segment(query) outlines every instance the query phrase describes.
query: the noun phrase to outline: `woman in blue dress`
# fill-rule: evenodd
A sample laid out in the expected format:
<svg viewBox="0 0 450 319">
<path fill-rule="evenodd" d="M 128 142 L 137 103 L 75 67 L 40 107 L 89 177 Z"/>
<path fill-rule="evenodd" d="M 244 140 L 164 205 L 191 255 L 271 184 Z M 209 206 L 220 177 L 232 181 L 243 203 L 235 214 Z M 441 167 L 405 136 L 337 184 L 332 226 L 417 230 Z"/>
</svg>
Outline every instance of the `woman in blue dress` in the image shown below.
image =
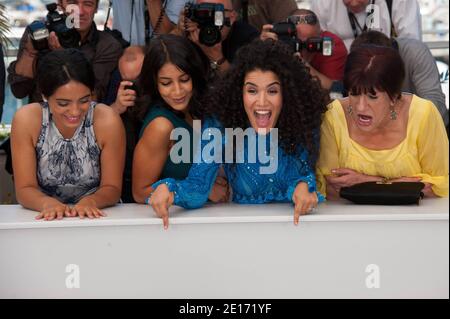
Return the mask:
<svg viewBox="0 0 450 319">
<path fill-rule="evenodd" d="M 272 202 L 290 202 L 294 204 L 294 223 L 298 224 L 299 216 L 311 212 L 323 198 L 316 190 L 315 164 L 318 154 L 320 125 L 328 100 L 327 94 L 321 87 L 317 79 L 311 77 L 307 69 L 301 61 L 293 55 L 292 49 L 282 42 L 264 41 L 258 40 L 239 50 L 237 58 L 230 71 L 206 98 L 204 103 L 201 144 L 187 178 L 183 180 L 164 179 L 152 185 L 153 191 L 147 200 L 159 217 L 163 219 L 164 228 L 168 227 L 169 207 L 174 204 L 189 209 L 197 208 L 204 205 L 222 162 L 233 193 L 233 201 L 242 204 L 260 204 Z M 239 129 L 246 132 L 239 138 L 232 137 L 229 131 Z M 230 149 L 233 155 L 229 159 Z"/>
</svg>

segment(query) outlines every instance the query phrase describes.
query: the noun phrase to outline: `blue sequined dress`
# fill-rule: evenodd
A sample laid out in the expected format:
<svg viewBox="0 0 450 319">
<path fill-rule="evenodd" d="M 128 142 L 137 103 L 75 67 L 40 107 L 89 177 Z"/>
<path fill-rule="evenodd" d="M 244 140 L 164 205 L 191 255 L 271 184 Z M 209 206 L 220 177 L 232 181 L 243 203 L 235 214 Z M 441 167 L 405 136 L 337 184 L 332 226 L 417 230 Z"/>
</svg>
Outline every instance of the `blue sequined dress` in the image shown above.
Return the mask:
<svg viewBox="0 0 450 319">
<path fill-rule="evenodd" d="M 324 197 L 316 191 L 316 179 L 315 174 L 308 164 L 308 152 L 300 146 L 298 150 L 298 156 L 288 155 L 283 151 L 281 147 L 277 147 L 277 152 L 270 152 L 270 145 L 274 146 L 270 134 L 257 138 L 255 143 L 248 139 L 244 139 L 243 148 L 244 152 L 243 159 L 240 163 L 226 163 L 224 157 L 226 145 L 228 141 L 226 135 L 222 133 L 222 139 L 215 139 L 216 146 L 221 149 L 222 164 L 211 159 L 214 152 L 206 152 L 212 156 L 200 156 L 199 150 L 194 156 L 195 160 L 186 179 L 182 180 L 177 180 L 169 178 L 161 180 L 153 184 L 151 188 L 155 189 L 161 184 L 166 184 L 170 191 L 174 193 L 174 205 L 189 209 L 201 208 L 207 201 L 209 194 L 216 179 L 220 166 L 223 165 L 228 181 L 232 189 L 233 196 L 233 202 L 241 204 L 260 204 L 274 202 L 292 202 L 292 196 L 297 185 L 301 182 L 307 183 L 310 192 L 317 192 L 319 202 L 324 201 Z M 224 133 L 217 121 L 208 120 L 203 123 L 202 132 L 203 139 L 207 135 L 211 140 L 202 140 L 200 145 L 203 154 L 208 145 L 210 151 L 212 138 L 219 131 Z M 255 160 L 251 160 L 251 152 L 258 152 L 258 146 L 261 142 L 266 144 L 266 155 L 271 155 L 271 161 L 276 155 L 278 166 L 274 172 L 261 174 L 261 169 L 269 166 L 267 158 L 262 162 L 258 155 Z"/>
</svg>

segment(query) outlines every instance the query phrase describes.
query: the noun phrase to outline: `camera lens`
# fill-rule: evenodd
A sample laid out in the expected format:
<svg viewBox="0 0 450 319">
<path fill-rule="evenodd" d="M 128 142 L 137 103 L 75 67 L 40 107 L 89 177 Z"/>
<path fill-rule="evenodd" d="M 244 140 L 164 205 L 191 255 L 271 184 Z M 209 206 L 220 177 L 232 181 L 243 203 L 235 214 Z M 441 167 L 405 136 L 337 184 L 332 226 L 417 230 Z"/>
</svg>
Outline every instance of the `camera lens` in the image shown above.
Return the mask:
<svg viewBox="0 0 450 319">
<path fill-rule="evenodd" d="M 199 36 L 200 43 L 201 43 L 207 46 L 213 46 L 218 43 L 221 42 L 221 36 L 220 29 L 214 26 L 207 26 L 201 28 Z"/>
</svg>

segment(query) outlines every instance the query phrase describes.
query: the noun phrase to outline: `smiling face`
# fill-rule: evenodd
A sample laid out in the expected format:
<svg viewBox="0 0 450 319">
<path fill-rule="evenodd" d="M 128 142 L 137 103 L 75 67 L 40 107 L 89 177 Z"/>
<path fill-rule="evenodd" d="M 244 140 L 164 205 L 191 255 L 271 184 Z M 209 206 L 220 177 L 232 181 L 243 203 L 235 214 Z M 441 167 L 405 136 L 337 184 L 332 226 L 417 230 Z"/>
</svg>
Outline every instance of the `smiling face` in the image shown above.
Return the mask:
<svg viewBox="0 0 450 319">
<path fill-rule="evenodd" d="M 70 138 L 81 124 L 89 108 L 91 100 L 91 91 L 87 86 L 78 82 L 72 80 L 66 84 L 61 86 L 48 98 L 48 102 L 53 121 L 60 132 L 65 138 Z"/>
<path fill-rule="evenodd" d="M 251 125 L 255 131 L 261 130 L 261 133 L 266 134 L 273 128 L 276 126 L 282 107 L 283 100 L 281 83 L 277 75 L 270 71 L 255 70 L 250 72 L 245 76 L 243 90 L 243 101 L 244 107 Z"/>
<path fill-rule="evenodd" d="M 387 93 L 379 91 L 375 89 L 375 94 L 368 93 L 359 95 L 349 95 L 349 105 L 353 108 L 350 116 L 354 124 L 361 130 L 367 132 L 371 132 L 375 130 L 381 129 L 390 122 L 390 113 L 394 104 Z"/>
<path fill-rule="evenodd" d="M 190 75 L 179 69 L 178 67 L 171 63 L 166 63 L 159 71 L 157 76 L 158 90 L 163 100 L 172 108 L 177 111 L 187 113 L 190 100 L 193 94 L 193 83 Z"/>
</svg>

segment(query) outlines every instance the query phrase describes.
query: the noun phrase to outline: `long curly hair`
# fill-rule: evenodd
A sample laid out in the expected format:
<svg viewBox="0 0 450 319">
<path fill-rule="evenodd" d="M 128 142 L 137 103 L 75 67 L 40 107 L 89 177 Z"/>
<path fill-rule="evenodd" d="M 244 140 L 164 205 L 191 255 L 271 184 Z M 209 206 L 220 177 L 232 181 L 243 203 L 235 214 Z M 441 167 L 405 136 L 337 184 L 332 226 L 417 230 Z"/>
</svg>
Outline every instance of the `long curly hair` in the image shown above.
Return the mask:
<svg viewBox="0 0 450 319">
<path fill-rule="evenodd" d="M 283 104 L 276 128 L 278 128 L 279 144 L 285 153 L 295 155 L 300 145 L 308 151 L 311 166 L 314 167 L 318 155 L 320 126 L 329 101 L 329 95 L 321 86 L 319 80 L 311 76 L 307 67 L 294 54 L 293 50 L 287 45 L 281 41 L 268 40 L 264 41 L 258 39 L 240 49 L 231 68 L 224 78 L 214 84 L 214 89 L 205 95 L 203 103 L 203 118 L 214 117 L 226 128 L 240 128 L 245 129 L 251 126 L 243 104 L 243 90 L 245 78 L 248 73 L 257 70 L 274 72 L 278 77 L 281 84 Z"/>
<path fill-rule="evenodd" d="M 141 73 L 138 82 L 139 96 L 136 107 L 133 108 L 134 114 L 137 119 L 142 120 L 152 105 L 159 103 L 171 110 L 179 116 L 183 117 L 182 112 L 177 112 L 164 102 L 158 90 L 158 71 L 167 63 L 172 63 L 191 77 L 193 84 L 193 95 L 189 103 L 189 112 L 194 117 L 199 117 L 199 95 L 205 92 L 207 84 L 206 79 L 206 75 L 208 71 L 208 64 L 199 53 L 192 43 L 184 37 L 169 34 L 167 35 L 159 35 L 152 40 L 146 50 Z"/>
</svg>

